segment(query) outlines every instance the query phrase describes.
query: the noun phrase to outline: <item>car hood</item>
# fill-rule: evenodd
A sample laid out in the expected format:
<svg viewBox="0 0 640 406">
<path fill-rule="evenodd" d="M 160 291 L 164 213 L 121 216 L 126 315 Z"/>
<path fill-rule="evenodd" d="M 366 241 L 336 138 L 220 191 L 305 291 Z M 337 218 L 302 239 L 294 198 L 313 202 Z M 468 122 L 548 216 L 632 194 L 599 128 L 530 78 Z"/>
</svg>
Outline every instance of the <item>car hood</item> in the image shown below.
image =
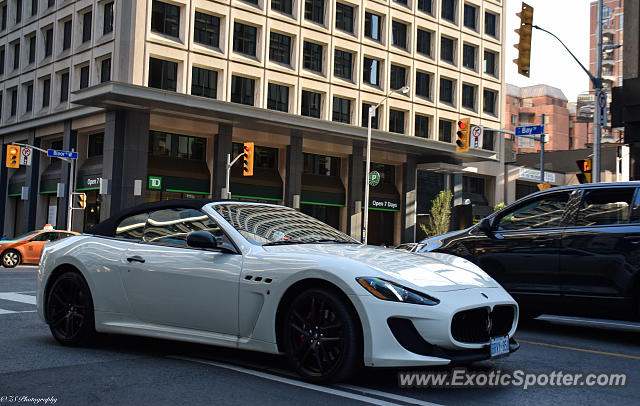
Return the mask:
<svg viewBox="0 0 640 406">
<path fill-rule="evenodd" d="M 378 277 L 400 283 L 408 287 L 427 289 L 431 291 L 445 291 L 484 287 L 499 287 L 500 285 L 473 263 L 462 258 L 442 253 L 426 253 L 420 254 L 388 248 L 350 244 L 302 244 L 298 245 L 273 246 L 264 247 L 268 252 L 285 254 L 289 255 L 320 256 L 325 257 L 323 263 L 332 264 L 332 267 L 345 268 L 350 272 L 360 272 L 354 277 L 363 276 Z M 331 262 L 339 259 L 341 263 Z"/>
</svg>

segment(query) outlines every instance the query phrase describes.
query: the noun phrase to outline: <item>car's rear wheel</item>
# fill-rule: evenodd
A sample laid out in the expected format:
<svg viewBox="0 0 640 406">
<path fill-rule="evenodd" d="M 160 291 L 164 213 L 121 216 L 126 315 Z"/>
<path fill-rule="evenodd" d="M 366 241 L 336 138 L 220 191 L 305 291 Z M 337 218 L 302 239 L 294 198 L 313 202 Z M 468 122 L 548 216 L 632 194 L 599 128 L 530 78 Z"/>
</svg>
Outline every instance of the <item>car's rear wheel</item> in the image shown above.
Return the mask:
<svg viewBox="0 0 640 406">
<path fill-rule="evenodd" d="M 17 266 L 21 263 L 21 256 L 19 252 L 15 250 L 9 250 L 5 251 L 2 255 L 2 265 L 7 268 L 13 268 Z"/>
<path fill-rule="evenodd" d="M 338 381 L 347 379 L 361 364 L 362 350 L 362 339 L 357 318 L 352 309 L 340 296 L 331 291 L 323 289 L 309 289 L 299 294 L 290 304 L 285 316 L 282 335 L 285 352 L 290 366 L 304 379 L 316 383 Z"/>
<path fill-rule="evenodd" d="M 95 328 L 93 302 L 89 288 L 83 277 L 75 272 L 66 272 L 58 277 L 51 286 L 47 299 L 47 320 L 54 338 L 63 345 L 72 346 L 82 346 L 90 343 L 96 336 Z"/>
</svg>

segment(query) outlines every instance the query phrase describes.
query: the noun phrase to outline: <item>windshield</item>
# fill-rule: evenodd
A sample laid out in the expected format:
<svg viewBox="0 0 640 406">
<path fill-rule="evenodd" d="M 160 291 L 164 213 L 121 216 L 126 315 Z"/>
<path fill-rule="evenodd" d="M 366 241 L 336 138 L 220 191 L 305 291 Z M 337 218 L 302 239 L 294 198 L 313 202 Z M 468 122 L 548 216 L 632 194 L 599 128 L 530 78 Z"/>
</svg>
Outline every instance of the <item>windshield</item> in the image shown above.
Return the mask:
<svg viewBox="0 0 640 406">
<path fill-rule="evenodd" d="M 17 241 L 25 239 L 30 237 L 36 234 L 39 231 L 33 231 L 28 233 L 20 235 L 10 240 L 14 240 Z"/>
<path fill-rule="evenodd" d="M 213 205 L 214 209 L 249 241 L 255 244 L 268 245 L 310 243 L 330 242 L 339 243 L 358 243 L 356 240 L 314 218 L 287 207 L 279 207 L 250 204 L 233 203 L 229 204 Z"/>
</svg>

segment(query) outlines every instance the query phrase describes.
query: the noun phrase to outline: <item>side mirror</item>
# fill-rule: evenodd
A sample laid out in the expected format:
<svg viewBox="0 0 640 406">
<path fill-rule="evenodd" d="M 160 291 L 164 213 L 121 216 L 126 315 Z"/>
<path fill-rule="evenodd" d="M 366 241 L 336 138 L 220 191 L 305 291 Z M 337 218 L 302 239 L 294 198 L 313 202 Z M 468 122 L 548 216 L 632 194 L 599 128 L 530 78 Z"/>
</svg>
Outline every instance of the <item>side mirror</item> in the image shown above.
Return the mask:
<svg viewBox="0 0 640 406">
<path fill-rule="evenodd" d="M 491 238 L 495 237 L 492 231 L 492 223 L 490 219 L 488 218 L 483 218 L 480 222 L 478 226 L 478 229 L 484 233 L 486 235 Z"/>
<path fill-rule="evenodd" d="M 214 236 L 210 232 L 206 231 L 194 231 L 187 234 L 187 238 L 186 241 L 188 246 L 195 248 L 209 248 L 207 249 L 217 248 L 217 243 Z"/>
</svg>

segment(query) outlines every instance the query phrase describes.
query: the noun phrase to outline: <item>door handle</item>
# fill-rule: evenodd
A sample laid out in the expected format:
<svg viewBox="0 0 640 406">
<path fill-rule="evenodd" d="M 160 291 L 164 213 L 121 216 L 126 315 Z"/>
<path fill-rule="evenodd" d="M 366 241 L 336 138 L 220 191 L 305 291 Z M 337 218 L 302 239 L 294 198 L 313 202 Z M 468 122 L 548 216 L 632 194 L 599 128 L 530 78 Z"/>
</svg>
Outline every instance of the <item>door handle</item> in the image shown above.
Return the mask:
<svg viewBox="0 0 640 406">
<path fill-rule="evenodd" d="M 128 256 L 127 261 L 131 263 L 131 262 L 135 262 L 144 263 L 145 261 L 145 259 L 140 256 L 136 255 L 135 256 L 129 257 Z"/>
<path fill-rule="evenodd" d="M 535 239 L 534 242 L 536 244 L 540 247 L 542 247 L 548 245 L 553 244 L 555 240 L 550 238 L 542 238 L 538 239 Z"/>
<path fill-rule="evenodd" d="M 626 236 L 622 239 L 629 241 L 631 244 L 636 245 L 640 244 L 640 236 Z"/>
</svg>

